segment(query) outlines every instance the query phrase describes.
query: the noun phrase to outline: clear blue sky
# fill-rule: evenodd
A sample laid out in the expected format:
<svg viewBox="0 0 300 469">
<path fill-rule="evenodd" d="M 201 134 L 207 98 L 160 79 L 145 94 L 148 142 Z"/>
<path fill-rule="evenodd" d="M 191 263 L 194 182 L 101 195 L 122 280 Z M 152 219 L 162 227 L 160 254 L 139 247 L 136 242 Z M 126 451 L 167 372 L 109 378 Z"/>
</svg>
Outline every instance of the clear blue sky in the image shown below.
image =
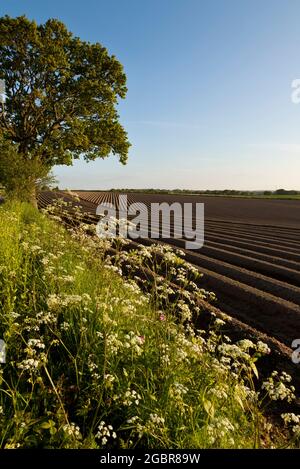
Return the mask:
<svg viewBox="0 0 300 469">
<path fill-rule="evenodd" d="M 300 189 L 300 106 L 291 102 L 291 81 L 300 77 L 300 0 L 290 0 L 74 0 L 3 0 L 0 7 L 1 14 L 17 15 L 24 14 L 40 23 L 51 17 L 61 19 L 73 33 L 85 40 L 101 43 L 123 63 L 128 79 L 128 96 L 119 106 L 121 120 L 128 132 L 132 145 L 127 166 L 122 166 L 115 157 L 91 163 L 76 162 L 73 167 L 56 168 L 55 173 L 59 178 L 61 187 L 80 188 L 143 187 L 207 189 L 275 189 L 279 187 Z"/>
</svg>

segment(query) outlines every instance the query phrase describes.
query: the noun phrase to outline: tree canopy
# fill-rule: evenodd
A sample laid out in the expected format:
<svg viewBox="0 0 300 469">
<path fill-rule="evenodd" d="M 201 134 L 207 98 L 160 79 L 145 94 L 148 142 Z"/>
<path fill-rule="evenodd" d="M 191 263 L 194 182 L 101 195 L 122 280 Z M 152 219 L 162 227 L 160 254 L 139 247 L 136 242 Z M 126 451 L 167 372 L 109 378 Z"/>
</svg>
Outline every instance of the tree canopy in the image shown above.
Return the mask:
<svg viewBox="0 0 300 469">
<path fill-rule="evenodd" d="M 16 147 L 20 158 L 29 161 L 38 161 L 49 169 L 54 165 L 71 164 L 73 160 L 82 156 L 88 161 L 106 157 L 112 154 L 117 155 L 121 163 L 126 164 L 129 145 L 126 132 L 120 123 L 116 107 L 119 99 L 126 96 L 126 77 L 120 62 L 99 43 L 94 44 L 83 41 L 69 32 L 63 23 L 55 19 L 50 19 L 44 24 L 39 25 L 23 16 L 15 18 L 5 16 L 0 18 L 0 78 L 5 80 L 6 90 L 5 111 L 0 113 L 0 127 L 1 137 Z"/>
</svg>

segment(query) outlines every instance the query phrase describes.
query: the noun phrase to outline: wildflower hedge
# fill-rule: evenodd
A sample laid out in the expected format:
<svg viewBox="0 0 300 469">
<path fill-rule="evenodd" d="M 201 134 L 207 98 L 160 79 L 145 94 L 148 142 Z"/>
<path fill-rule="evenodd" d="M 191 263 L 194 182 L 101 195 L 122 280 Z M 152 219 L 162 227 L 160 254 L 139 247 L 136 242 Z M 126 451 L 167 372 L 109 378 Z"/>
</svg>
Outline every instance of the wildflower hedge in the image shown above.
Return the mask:
<svg viewBox="0 0 300 469">
<path fill-rule="evenodd" d="M 286 373 L 274 373 L 258 387 L 256 362 L 258 358 L 270 352 L 267 345 L 246 340 L 235 343 L 219 332 L 223 320 L 216 319 L 208 332 L 193 328 L 193 314 L 202 314 L 197 308 L 197 297 L 210 301 L 214 301 L 214 295 L 198 287 L 200 274 L 174 251 L 160 246 L 138 249 L 130 253 L 122 248 L 122 241 L 114 256 L 108 241 L 99 239 L 90 232 L 91 228 L 83 224 L 67 230 L 53 213 L 42 214 L 29 205 L 9 203 L 0 207 L 0 336 L 6 343 L 6 358 L 0 366 L 0 438 L 2 448 L 221 448 L 271 447 L 296 445 L 300 434 L 299 416 L 291 413 L 283 415 L 282 424 L 291 428 L 291 434 L 276 430 L 263 412 L 267 400 L 294 400 L 294 390 Z M 132 267 L 146 265 L 156 272 L 156 283 L 150 288 L 144 288 L 147 276 L 139 277 Z M 181 284 L 180 293 L 171 290 L 174 279 Z"/>
</svg>

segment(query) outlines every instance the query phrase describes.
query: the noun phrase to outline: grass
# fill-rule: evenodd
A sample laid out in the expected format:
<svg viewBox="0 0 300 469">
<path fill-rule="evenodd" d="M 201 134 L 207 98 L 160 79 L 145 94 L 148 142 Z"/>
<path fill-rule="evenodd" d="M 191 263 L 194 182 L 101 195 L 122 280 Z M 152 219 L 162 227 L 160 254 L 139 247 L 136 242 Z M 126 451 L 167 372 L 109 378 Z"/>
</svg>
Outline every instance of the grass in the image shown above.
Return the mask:
<svg viewBox="0 0 300 469">
<path fill-rule="evenodd" d="M 294 440 L 290 440 L 267 420 L 262 411 L 267 400 L 293 400 L 293 390 L 288 386 L 289 378 L 283 375 L 273 376 L 258 391 L 256 360 L 268 351 L 266 346 L 246 341 L 234 344 L 220 334 L 221 320 L 216 320 L 209 332 L 195 331 L 186 312 L 192 304 L 158 302 L 157 293 L 143 293 L 135 281 L 123 278 L 105 254 L 104 242 L 87 235 L 85 226 L 71 232 L 27 204 L 5 203 L 0 209 L 0 335 L 6 342 L 6 363 L 0 366 L 0 448 L 240 448 L 292 446 L 297 435 L 297 426 L 294 421 Z M 170 270 L 183 276 L 187 266 L 174 255 L 169 254 Z M 180 308 L 186 313 L 179 320 L 175 310 Z M 293 418 L 286 417 L 287 423 Z"/>
</svg>

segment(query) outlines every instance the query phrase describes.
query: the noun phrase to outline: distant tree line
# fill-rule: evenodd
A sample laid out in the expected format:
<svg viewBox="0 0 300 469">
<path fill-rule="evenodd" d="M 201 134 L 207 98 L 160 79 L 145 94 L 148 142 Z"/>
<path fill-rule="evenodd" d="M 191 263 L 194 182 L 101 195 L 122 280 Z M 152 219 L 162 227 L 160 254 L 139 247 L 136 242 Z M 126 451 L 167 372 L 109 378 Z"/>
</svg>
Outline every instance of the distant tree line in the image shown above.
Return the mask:
<svg viewBox="0 0 300 469">
<path fill-rule="evenodd" d="M 175 194 L 188 194 L 211 195 L 223 195 L 238 196 L 258 196 L 263 195 L 267 196 L 278 195 L 300 195 L 300 191 L 294 190 L 290 190 L 280 189 L 273 191 L 264 190 L 258 191 L 242 191 L 229 189 L 221 190 L 201 190 L 179 189 L 174 189 L 170 190 L 166 189 L 131 189 L 127 188 L 125 189 L 110 189 L 111 192 L 124 192 L 147 193 Z"/>
<path fill-rule="evenodd" d="M 264 191 L 264 195 L 273 195 L 271 194 L 278 195 L 300 195 L 300 191 L 295 190 L 291 190 L 279 189 L 273 192 L 269 191 Z"/>
</svg>

